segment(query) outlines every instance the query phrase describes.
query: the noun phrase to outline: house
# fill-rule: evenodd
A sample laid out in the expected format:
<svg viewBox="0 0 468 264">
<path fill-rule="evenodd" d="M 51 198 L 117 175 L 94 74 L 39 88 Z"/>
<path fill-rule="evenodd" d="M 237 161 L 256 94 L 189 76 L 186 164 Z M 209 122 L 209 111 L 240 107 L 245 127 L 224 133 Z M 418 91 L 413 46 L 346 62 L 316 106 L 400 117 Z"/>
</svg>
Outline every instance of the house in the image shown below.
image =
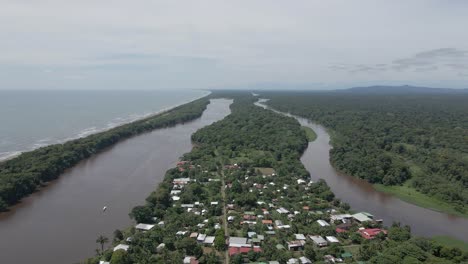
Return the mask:
<svg viewBox="0 0 468 264">
<path fill-rule="evenodd" d="M 317 220 L 316 222 L 322 227 L 330 226 L 330 224 L 323 220 Z"/>
<path fill-rule="evenodd" d="M 197 242 L 202 243 L 203 243 L 206 238 L 206 234 L 199 234 L 197 237 Z"/>
<path fill-rule="evenodd" d="M 247 238 L 239 237 L 230 237 L 229 240 L 229 247 L 251 247 L 251 245 L 247 243 Z"/>
<path fill-rule="evenodd" d="M 214 202 L 209 203 L 212 205 L 218 206 L 217 205 L 220 203 L 218 201 L 214 201 Z"/>
<path fill-rule="evenodd" d="M 281 214 L 289 214 L 289 211 L 286 209 L 282 207 L 276 210 L 276 211 Z"/>
<path fill-rule="evenodd" d="M 299 260 L 295 258 L 293 258 L 289 259 L 286 263 L 287 264 L 299 264 Z"/>
<path fill-rule="evenodd" d="M 207 245 L 211 245 L 210 246 L 214 244 L 215 237 L 213 236 L 206 236 L 205 241 L 204 239 L 203 244 Z"/>
<path fill-rule="evenodd" d="M 344 220 L 353 218 L 351 214 L 333 214 L 330 216 L 330 220 L 334 222 L 335 221 L 342 221 Z"/>
<path fill-rule="evenodd" d="M 368 240 L 373 239 L 378 235 L 381 233 L 387 234 L 387 231 L 379 228 L 372 228 L 364 229 L 366 228 L 362 228 L 357 231 L 361 234 L 361 236 L 364 238 Z"/>
<path fill-rule="evenodd" d="M 99 261 L 99 264 L 110 264 L 110 262 L 104 261 L 100 260 L 102 261 Z"/>
<path fill-rule="evenodd" d="M 241 225 L 246 224 L 248 224 L 250 227 L 250 225 L 254 225 L 258 223 L 255 221 L 241 221 L 240 223 Z"/>
<path fill-rule="evenodd" d="M 365 212 L 362 212 L 354 214 L 352 216 L 354 220 L 360 223 L 371 221 L 373 221 L 373 215 L 370 214 Z"/>
<path fill-rule="evenodd" d="M 353 226 L 352 223 L 348 222 L 347 222 L 345 223 L 344 223 L 337 225 L 336 229 L 334 230 L 338 233 L 342 233 L 346 232 Z"/>
<path fill-rule="evenodd" d="M 197 259 L 196 261 L 196 258 L 192 256 L 186 256 L 183 261 L 184 264 L 197 264 L 199 263 Z"/>
<path fill-rule="evenodd" d="M 229 222 L 233 222 L 235 218 L 234 216 L 228 216 L 227 221 Z"/>
<path fill-rule="evenodd" d="M 188 184 L 191 180 L 190 178 L 178 178 L 174 179 L 172 183 L 175 185 L 184 185 Z"/>
<path fill-rule="evenodd" d="M 178 231 L 177 230 L 176 235 L 181 236 L 185 236 L 188 232 L 189 231 Z"/>
<path fill-rule="evenodd" d="M 323 238 L 322 237 L 317 235 L 315 236 L 310 235 L 309 237 L 313 242 L 316 245 L 320 247 L 323 247 L 328 245 L 327 241 Z"/>
<path fill-rule="evenodd" d="M 156 248 L 156 251 L 159 252 L 160 252 L 165 248 L 165 244 L 163 243 L 159 244 Z"/>
<path fill-rule="evenodd" d="M 303 249 L 305 242 L 303 241 L 296 240 L 294 241 L 287 242 L 288 248 L 288 250 L 297 251 Z"/>
<path fill-rule="evenodd" d="M 302 264 L 312 264 L 312 261 L 309 259 L 303 256 L 298 259 L 300 260 Z"/>
<path fill-rule="evenodd" d="M 229 256 L 233 256 L 239 254 L 246 254 L 251 251 L 257 252 L 261 252 L 262 251 L 260 247 L 229 247 L 228 253 L 229 251 Z"/>
<path fill-rule="evenodd" d="M 244 220 L 255 220 L 258 218 L 254 215 L 252 215 L 244 214 L 243 217 Z"/>
<path fill-rule="evenodd" d="M 136 225 L 135 228 L 139 230 L 147 231 L 152 229 L 155 225 L 150 224 L 146 224 L 140 223 Z"/>
<path fill-rule="evenodd" d="M 113 251 L 122 250 L 127 251 L 129 247 L 129 245 L 121 244 L 117 245 L 116 247 L 114 247 Z"/>
<path fill-rule="evenodd" d="M 334 256 L 330 255 L 325 255 L 324 258 L 325 262 L 328 263 L 340 263 L 344 261 L 340 258 L 335 258 Z"/>
<path fill-rule="evenodd" d="M 272 226 L 273 225 L 273 221 L 271 220 L 262 220 L 262 224 L 269 226 Z"/>
<path fill-rule="evenodd" d="M 304 240 L 305 242 L 306 238 L 303 234 L 295 234 L 295 239 L 298 240 Z"/>
<path fill-rule="evenodd" d="M 334 236 L 326 236 L 326 240 L 330 243 L 339 243 L 339 240 Z"/>
<path fill-rule="evenodd" d="M 249 232 L 247 233 L 249 238 L 251 238 L 255 236 L 256 236 L 256 232 Z"/>
<path fill-rule="evenodd" d="M 171 190 L 170 194 L 171 196 L 176 195 L 182 192 L 180 191 L 182 190 Z"/>
<path fill-rule="evenodd" d="M 306 182 L 306 181 L 302 179 L 298 179 L 297 182 L 297 184 L 301 185 L 299 184 L 305 184 Z"/>
<path fill-rule="evenodd" d="M 198 233 L 196 232 L 192 232 L 194 233 L 191 233 L 189 237 L 192 238 L 197 239 L 198 235 Z"/>
<path fill-rule="evenodd" d="M 282 224 L 284 223 L 280 220 L 275 220 L 275 225 L 276 227 L 284 225 Z"/>
<path fill-rule="evenodd" d="M 277 244 L 276 247 L 277 250 L 285 250 L 286 248 L 281 244 Z"/>
</svg>

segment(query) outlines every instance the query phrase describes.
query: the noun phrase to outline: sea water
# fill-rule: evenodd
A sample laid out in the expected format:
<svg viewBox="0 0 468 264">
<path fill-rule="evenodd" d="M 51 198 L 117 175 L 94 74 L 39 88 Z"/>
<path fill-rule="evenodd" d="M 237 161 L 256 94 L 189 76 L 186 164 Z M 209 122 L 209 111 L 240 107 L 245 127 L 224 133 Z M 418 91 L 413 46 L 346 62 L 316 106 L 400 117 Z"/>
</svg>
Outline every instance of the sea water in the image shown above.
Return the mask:
<svg viewBox="0 0 468 264">
<path fill-rule="evenodd" d="M 79 138 L 148 116 L 206 95 L 209 92 L 198 90 L 156 91 L 67 91 L 22 91 L 0 90 L 0 160 L 10 158 L 24 151 L 28 151 L 51 144 L 61 143 L 71 139 Z"/>
</svg>

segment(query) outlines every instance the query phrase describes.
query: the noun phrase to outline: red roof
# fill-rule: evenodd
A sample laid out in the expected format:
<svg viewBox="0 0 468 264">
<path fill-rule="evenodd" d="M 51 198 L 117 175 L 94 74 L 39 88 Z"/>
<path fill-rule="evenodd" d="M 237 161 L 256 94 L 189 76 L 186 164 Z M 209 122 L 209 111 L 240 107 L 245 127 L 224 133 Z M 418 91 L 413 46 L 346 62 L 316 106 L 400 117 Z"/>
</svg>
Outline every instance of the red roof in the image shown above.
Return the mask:
<svg viewBox="0 0 468 264">
<path fill-rule="evenodd" d="M 256 216 L 252 215 L 244 215 L 243 218 L 245 220 L 256 220 Z"/>
<path fill-rule="evenodd" d="M 347 232 L 347 230 L 340 228 L 336 228 L 335 232 L 336 231 L 338 233 L 343 233 Z"/>
<path fill-rule="evenodd" d="M 262 251 L 260 247 L 252 247 L 254 248 L 246 247 L 229 247 L 229 255 L 231 256 L 239 254 L 245 254 L 253 250 L 255 252 L 260 252 Z"/>
<path fill-rule="evenodd" d="M 379 233 L 384 232 L 382 233 L 387 234 L 387 231 L 382 229 L 376 228 L 370 228 L 368 229 L 362 229 L 358 231 L 361 235 L 363 238 L 368 239 L 372 239 L 376 237 Z"/>
</svg>

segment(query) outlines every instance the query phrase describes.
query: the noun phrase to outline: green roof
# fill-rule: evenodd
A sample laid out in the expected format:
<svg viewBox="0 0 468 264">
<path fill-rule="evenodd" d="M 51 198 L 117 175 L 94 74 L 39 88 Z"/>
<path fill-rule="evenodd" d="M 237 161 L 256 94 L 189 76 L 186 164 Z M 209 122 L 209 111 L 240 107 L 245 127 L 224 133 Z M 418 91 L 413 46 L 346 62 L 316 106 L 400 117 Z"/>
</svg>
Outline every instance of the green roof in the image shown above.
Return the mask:
<svg viewBox="0 0 468 264">
<path fill-rule="evenodd" d="M 345 252 L 341 254 L 341 257 L 344 258 L 351 258 L 353 255 L 349 252 Z"/>
<path fill-rule="evenodd" d="M 281 244 L 277 244 L 276 247 L 278 249 L 285 249 L 285 247 Z"/>
</svg>

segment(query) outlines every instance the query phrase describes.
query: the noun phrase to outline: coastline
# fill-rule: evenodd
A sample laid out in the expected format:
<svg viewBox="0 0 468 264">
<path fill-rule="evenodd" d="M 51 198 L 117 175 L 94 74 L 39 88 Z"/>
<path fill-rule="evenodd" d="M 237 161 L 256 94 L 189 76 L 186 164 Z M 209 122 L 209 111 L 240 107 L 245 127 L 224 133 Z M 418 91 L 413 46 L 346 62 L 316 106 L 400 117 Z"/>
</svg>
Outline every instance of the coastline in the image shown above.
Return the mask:
<svg viewBox="0 0 468 264">
<path fill-rule="evenodd" d="M 2 181 L 2 191 L 0 194 L 0 211 L 6 211 L 26 197 L 39 190 L 44 184 L 57 180 L 64 172 L 73 167 L 80 162 L 87 159 L 124 140 L 147 132 L 163 128 L 170 127 L 196 119 L 201 117 L 210 101 L 209 95 L 200 98 L 167 110 L 161 111 L 157 114 L 109 129 L 105 131 L 97 133 L 81 138 L 68 141 L 62 144 L 55 144 L 47 146 L 31 151 L 22 153 L 17 157 L 4 161 L 0 162 L 0 178 Z"/>
<path fill-rule="evenodd" d="M 57 144 L 63 144 L 77 139 L 84 138 L 88 136 L 108 131 L 114 128 L 134 122 L 153 117 L 172 110 L 182 105 L 187 104 L 204 97 L 210 96 L 212 92 L 207 90 L 199 90 L 205 92 L 205 94 L 183 101 L 183 102 L 166 107 L 163 108 L 154 112 L 150 112 L 139 114 L 130 114 L 124 117 L 119 117 L 115 118 L 111 121 L 109 121 L 100 128 L 96 128 L 95 126 L 85 128 L 77 132 L 73 135 L 62 139 L 42 139 L 34 142 L 30 148 L 19 150 L 15 150 L 3 152 L 0 152 L 0 164 L 4 162 L 15 158 L 19 156 L 23 153 L 33 151 L 43 147 L 45 147 Z M 119 122 L 112 121 L 120 119 L 124 121 Z M 46 144 L 42 142 L 50 142 Z"/>
</svg>

